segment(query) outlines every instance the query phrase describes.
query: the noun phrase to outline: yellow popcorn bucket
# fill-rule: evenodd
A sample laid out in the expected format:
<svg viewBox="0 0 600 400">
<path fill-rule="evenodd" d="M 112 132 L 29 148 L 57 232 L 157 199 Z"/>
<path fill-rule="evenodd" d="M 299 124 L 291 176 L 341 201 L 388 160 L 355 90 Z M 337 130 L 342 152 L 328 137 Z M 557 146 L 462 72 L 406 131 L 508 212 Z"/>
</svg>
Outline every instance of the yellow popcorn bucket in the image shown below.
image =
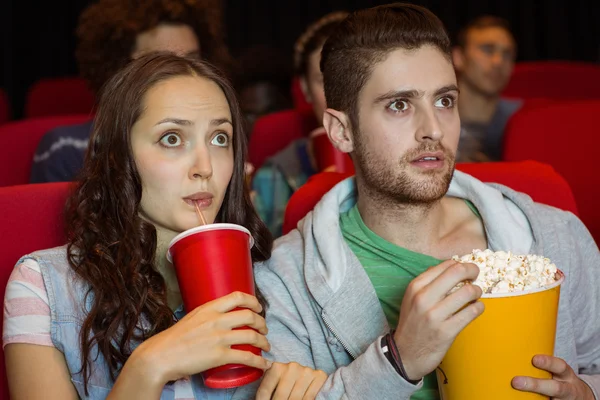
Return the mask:
<svg viewBox="0 0 600 400">
<path fill-rule="evenodd" d="M 533 393 L 521 392 L 512 388 L 511 381 L 515 376 L 528 376 L 545 379 L 551 379 L 551 373 L 535 368 L 532 364 L 532 359 L 536 354 L 553 355 L 554 349 L 560 289 L 565 274 L 558 270 L 559 279 L 552 285 L 542 288 L 512 293 L 484 294 L 480 300 L 485 304 L 485 311 L 459 334 L 436 371 L 441 400 L 533 400 L 548 399 L 548 397 Z"/>
</svg>

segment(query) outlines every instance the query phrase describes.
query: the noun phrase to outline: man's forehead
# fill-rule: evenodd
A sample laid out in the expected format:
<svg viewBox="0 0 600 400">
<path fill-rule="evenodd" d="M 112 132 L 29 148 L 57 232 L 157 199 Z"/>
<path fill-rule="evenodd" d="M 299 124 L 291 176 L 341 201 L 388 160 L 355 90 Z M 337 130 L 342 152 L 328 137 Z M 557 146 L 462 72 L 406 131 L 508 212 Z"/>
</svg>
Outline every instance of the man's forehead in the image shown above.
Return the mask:
<svg viewBox="0 0 600 400">
<path fill-rule="evenodd" d="M 467 43 L 477 44 L 486 42 L 487 43 L 495 43 L 507 45 L 514 45 L 514 39 L 512 38 L 512 34 L 505 29 L 501 27 L 492 26 L 494 27 L 477 28 L 473 28 L 468 31 L 467 39 Z"/>
<path fill-rule="evenodd" d="M 415 50 L 406 50 L 402 49 L 391 51 L 384 60 L 375 65 L 363 91 L 368 97 L 376 97 L 391 90 L 416 90 L 422 92 L 430 92 L 435 91 L 442 87 L 456 84 L 456 76 L 451 61 L 439 50 L 431 46 L 425 46 Z"/>
</svg>

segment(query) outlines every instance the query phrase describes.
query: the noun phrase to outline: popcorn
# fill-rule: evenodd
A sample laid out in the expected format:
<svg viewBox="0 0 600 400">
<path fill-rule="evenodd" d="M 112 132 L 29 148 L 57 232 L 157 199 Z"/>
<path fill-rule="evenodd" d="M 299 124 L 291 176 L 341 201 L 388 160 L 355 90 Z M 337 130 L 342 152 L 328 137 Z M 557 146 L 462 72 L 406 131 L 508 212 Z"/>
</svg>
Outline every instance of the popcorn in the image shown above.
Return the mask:
<svg viewBox="0 0 600 400">
<path fill-rule="evenodd" d="M 536 255 L 516 255 L 510 252 L 499 251 L 495 252 L 489 249 L 483 250 L 475 249 L 472 253 L 462 256 L 453 256 L 453 260 L 463 263 L 472 263 L 480 267 L 480 273 L 477 279 L 472 283 L 481 287 L 484 293 L 510 293 L 545 287 L 557 281 L 557 267 L 547 258 Z"/>
</svg>

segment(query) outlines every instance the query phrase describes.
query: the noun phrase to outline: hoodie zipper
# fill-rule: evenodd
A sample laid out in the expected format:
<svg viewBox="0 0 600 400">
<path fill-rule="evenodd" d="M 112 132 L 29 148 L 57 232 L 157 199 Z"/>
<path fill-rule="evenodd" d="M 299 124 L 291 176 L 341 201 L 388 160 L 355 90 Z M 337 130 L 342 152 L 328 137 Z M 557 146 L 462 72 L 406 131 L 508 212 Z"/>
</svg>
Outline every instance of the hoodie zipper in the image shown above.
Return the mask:
<svg viewBox="0 0 600 400">
<path fill-rule="evenodd" d="M 322 315 L 324 323 L 329 330 L 342 346 L 346 351 L 353 359 L 357 359 L 357 355 L 349 349 L 347 345 L 343 342 L 332 328 L 331 326 L 324 315 Z"/>
</svg>

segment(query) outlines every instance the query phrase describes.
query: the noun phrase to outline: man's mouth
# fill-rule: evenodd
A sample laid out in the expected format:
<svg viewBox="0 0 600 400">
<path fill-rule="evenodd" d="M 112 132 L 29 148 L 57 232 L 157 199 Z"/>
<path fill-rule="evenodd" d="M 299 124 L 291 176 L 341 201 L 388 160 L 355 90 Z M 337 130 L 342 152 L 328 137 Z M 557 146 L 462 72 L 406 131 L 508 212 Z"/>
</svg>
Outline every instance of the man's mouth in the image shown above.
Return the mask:
<svg viewBox="0 0 600 400">
<path fill-rule="evenodd" d="M 444 160 L 444 156 L 443 152 L 429 152 L 427 153 L 422 153 L 412 160 L 412 162 L 429 162 L 442 161 Z"/>
<path fill-rule="evenodd" d="M 443 167 L 445 163 L 444 162 L 445 158 L 443 152 L 433 152 L 429 153 L 423 153 L 414 158 L 411 162 L 413 166 L 426 169 L 438 169 Z"/>
</svg>

